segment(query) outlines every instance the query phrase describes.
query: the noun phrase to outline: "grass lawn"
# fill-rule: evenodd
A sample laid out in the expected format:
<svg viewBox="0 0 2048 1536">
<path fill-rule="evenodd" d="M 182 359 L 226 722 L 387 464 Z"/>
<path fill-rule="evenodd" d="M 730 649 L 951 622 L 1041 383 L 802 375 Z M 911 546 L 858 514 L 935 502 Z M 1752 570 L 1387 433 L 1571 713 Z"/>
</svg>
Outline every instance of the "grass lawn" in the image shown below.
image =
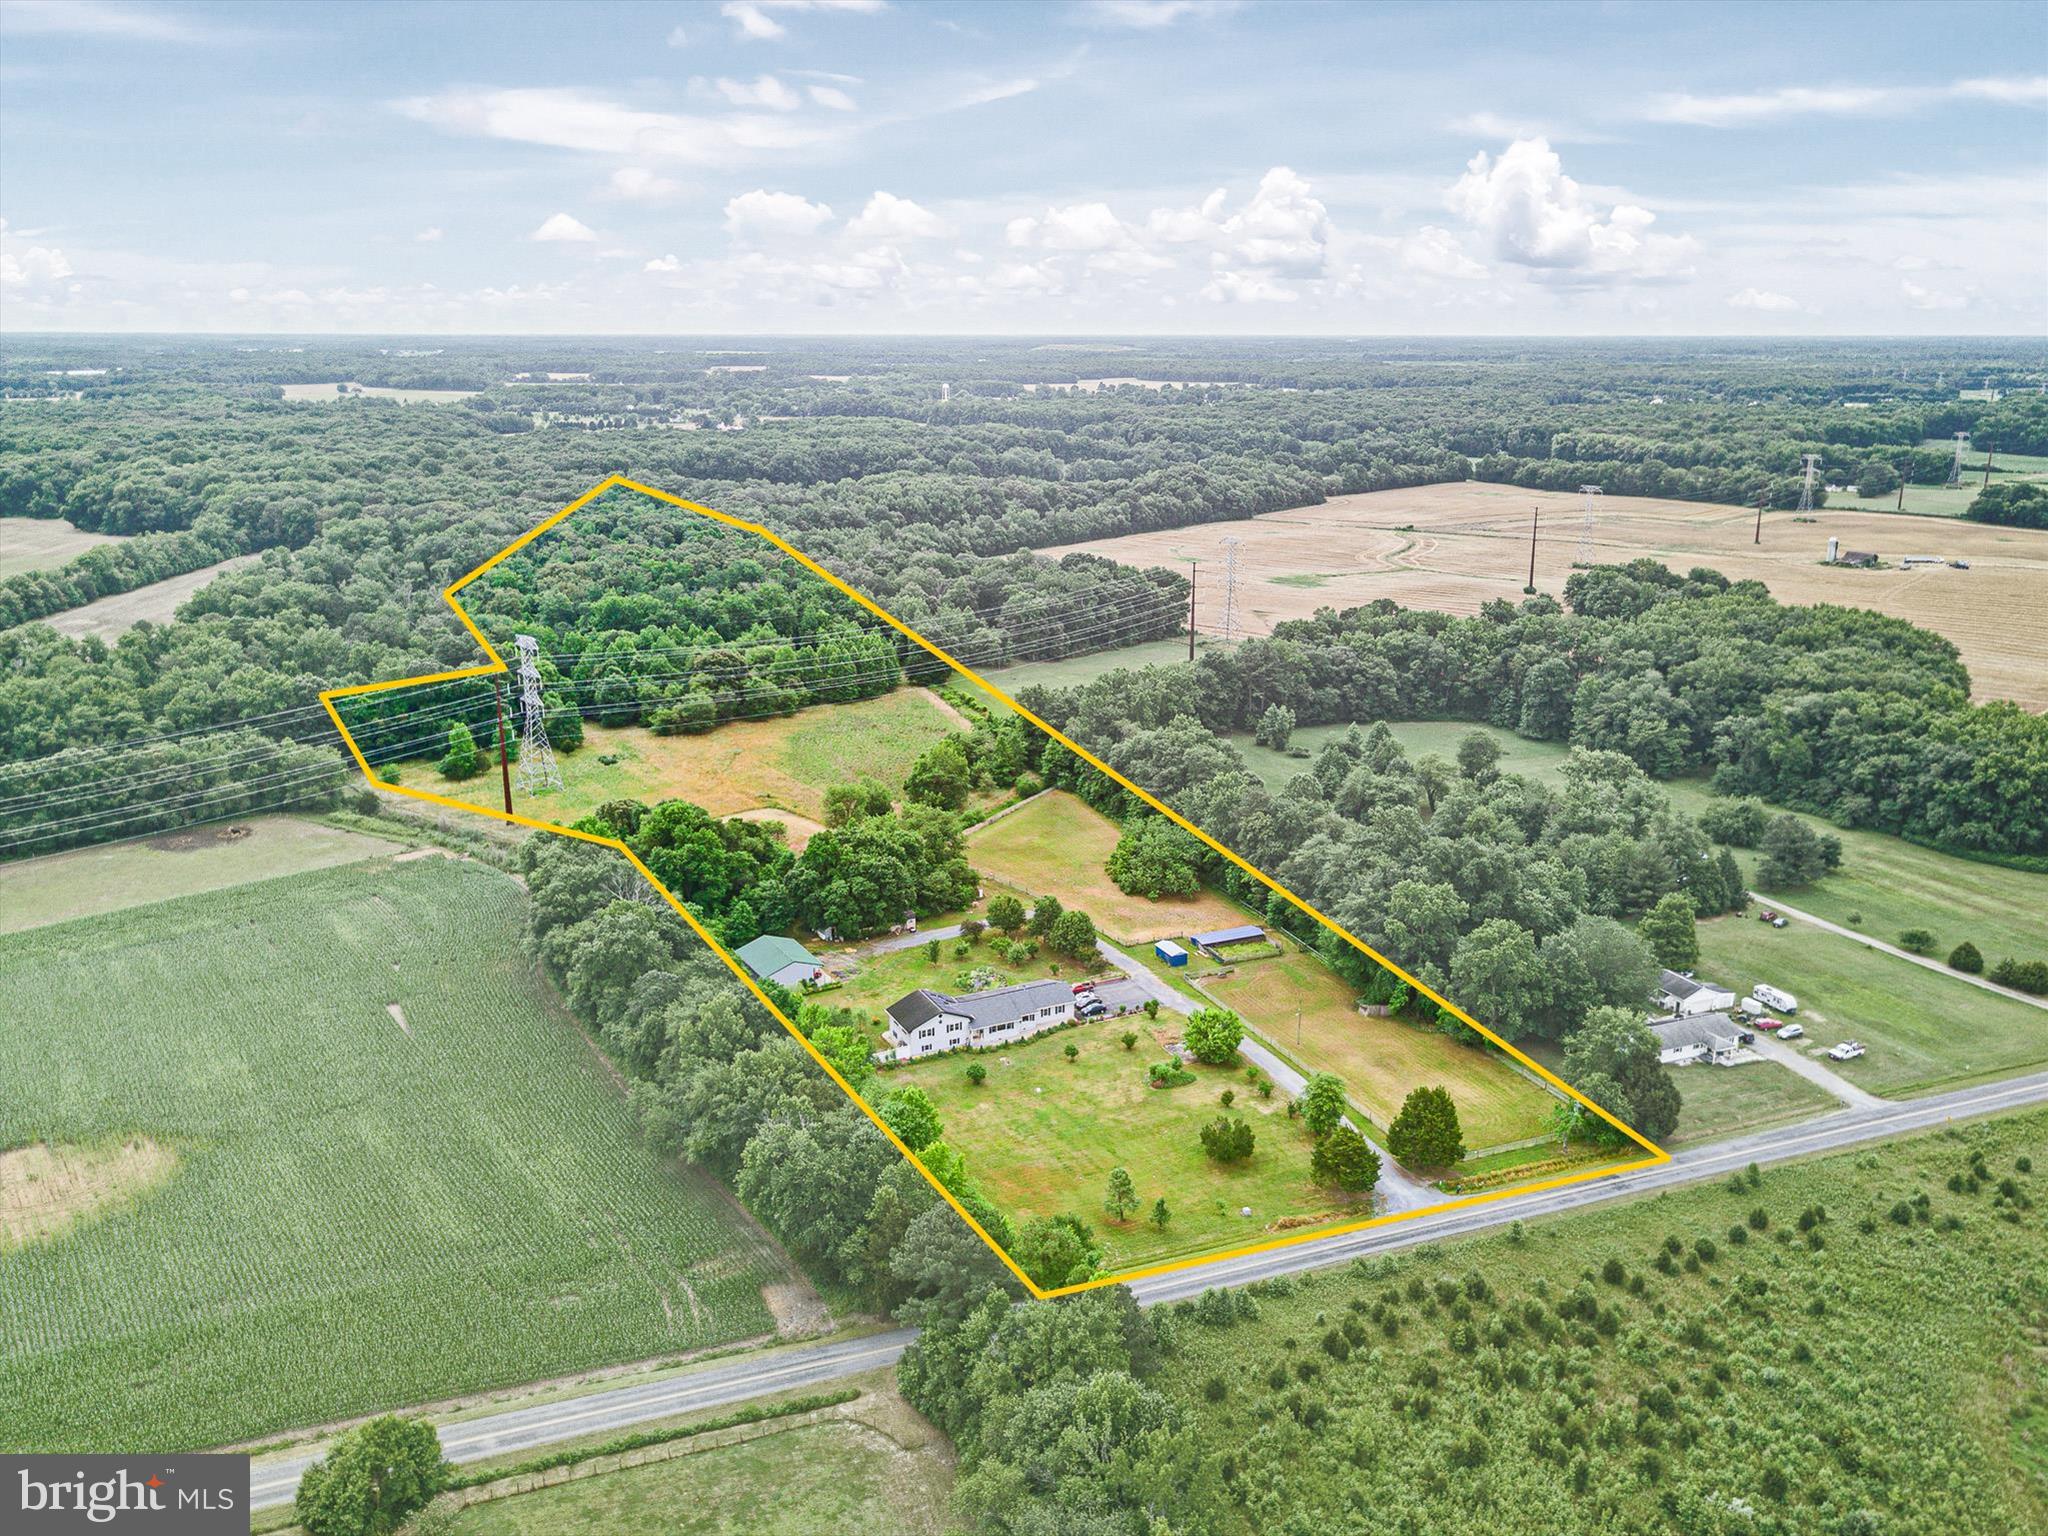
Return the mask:
<svg viewBox="0 0 2048 1536">
<path fill-rule="evenodd" d="M 1464 722 L 1430 721 L 1426 722 L 1389 722 L 1389 728 L 1412 760 L 1426 754 L 1436 754 L 1454 763 L 1458 742 L 1475 731 L 1494 739 L 1503 749 L 1500 770 L 1529 777 L 1556 788 L 1562 783 L 1560 770 L 1569 750 L 1563 743 L 1529 740 L 1495 726 Z M 1313 755 L 1329 740 L 1341 738 L 1351 727 L 1345 724 L 1305 727 L 1292 733 L 1291 746 L 1309 750 L 1311 758 L 1297 758 L 1256 745 L 1249 733 L 1232 734 L 1227 740 L 1242 754 L 1251 770 L 1276 792 L 1311 767 Z M 1369 729 L 1372 722 L 1364 722 L 1359 729 Z"/>
<path fill-rule="evenodd" d="M 1842 868 L 1809 886 L 1771 892 L 1803 910 L 1895 945 L 1901 930 L 1919 926 L 1937 935 L 1939 958 L 1966 938 L 1978 945 L 1988 966 L 2007 955 L 2048 957 L 2048 875 L 2024 872 L 1940 853 L 1879 832 L 1840 829 L 1820 818 L 1802 817 L 1818 832 L 1839 836 L 1843 845 Z M 1662 784 L 1677 808 L 1695 816 L 1717 800 L 1701 779 L 1681 779 Z M 1747 881 L 1755 882 L 1760 856 L 1755 851 L 1732 849 Z"/>
<path fill-rule="evenodd" d="M 1106 937 L 1139 943 L 1239 924 L 1246 914 L 1220 896 L 1206 889 L 1196 897 L 1151 899 L 1122 893 L 1107 875 L 1105 866 L 1121 835 L 1118 825 L 1066 791 L 1052 791 L 994 822 L 969 831 L 967 858 L 987 879 L 1025 897 L 1053 896 L 1066 908 L 1086 910 Z"/>
<path fill-rule="evenodd" d="M 514 786 L 515 810 L 567 825 L 614 798 L 635 798 L 650 804 L 669 798 L 686 798 L 718 817 L 770 806 L 816 822 L 822 815 L 824 790 L 866 774 L 897 791 L 919 753 L 961 726 L 958 717 L 927 689 L 904 688 L 874 699 L 810 708 L 790 717 L 731 723 L 701 735 L 658 736 L 643 727 L 586 727 L 586 743 L 573 753 L 557 753 L 565 787 L 541 796 L 522 795 Z M 466 781 L 447 781 L 427 761 L 403 765 L 401 783 L 493 808 L 502 804 L 497 770 Z M 611 765 L 599 760 L 608 754 L 620 759 Z"/>
<path fill-rule="evenodd" d="M 1099 963 L 1091 968 L 1042 950 L 1036 959 L 1020 967 L 998 959 L 987 939 L 970 949 L 967 959 L 954 958 L 959 939 L 940 940 L 940 959 L 929 960 L 923 945 L 856 960 L 827 959 L 829 970 L 845 979 L 844 986 L 817 995 L 817 1001 L 828 1007 L 843 1007 L 866 1013 L 879 1032 L 886 1007 L 920 986 L 951 994 L 970 990 L 961 985 L 963 973 L 985 967 L 996 974 L 996 987 L 1048 977 L 1073 981 L 1102 968 Z"/>
<path fill-rule="evenodd" d="M 1899 1097 L 2011 1074 L 2048 1062 L 2048 1011 L 1991 993 L 1798 921 L 1779 931 L 1753 920 L 1730 917 L 1699 924 L 1700 973 L 1744 993 L 1760 980 L 1793 992 L 1801 1002 L 1798 1017 L 1810 1037 L 1800 1047 L 1816 1053 L 1844 1038 L 1858 1038 L 1870 1048 L 1864 1058 L 1828 1066 L 1873 1093 Z"/>
<path fill-rule="evenodd" d="M 1553 1096 L 1494 1055 L 1459 1044 L 1449 1037 L 1392 1019 L 1368 1017 L 1355 1011 L 1356 991 L 1311 954 L 1297 950 L 1282 957 L 1243 965 L 1230 977 L 1206 981 L 1205 988 L 1306 1069 L 1331 1071 L 1343 1080 L 1353 1101 L 1382 1133 L 1410 1091 L 1419 1086 L 1444 1086 L 1457 1106 L 1467 1147 L 1474 1151 L 1542 1134 Z M 1300 1008 L 1300 1033 L 1297 1045 L 1295 1009 Z"/>
<path fill-rule="evenodd" d="M 1055 661 L 1029 662 L 982 673 L 990 683 L 1014 696 L 1019 689 L 1033 685 L 1055 688 L 1067 688 L 1083 684 L 1116 669 L 1135 669 L 1150 665 L 1186 664 L 1188 653 L 1185 636 L 1178 639 L 1155 640 Z M 1198 639 L 1198 655 L 1210 642 Z"/>
<path fill-rule="evenodd" d="M 870 1091 L 876 1095 L 915 1082 L 937 1103 L 948 1143 L 965 1153 L 969 1170 L 1013 1221 L 1070 1213 L 1089 1223 L 1104 1247 L 1104 1270 L 1111 1272 L 1261 1240 L 1284 1218 L 1354 1219 L 1371 1212 L 1309 1182 L 1310 1138 L 1285 1112 L 1280 1096 L 1264 1101 L 1251 1091 L 1241 1069 L 1192 1066 L 1197 1081 L 1164 1091 L 1148 1087 L 1145 1068 L 1167 1054 L 1156 1040 L 1179 1032 L 1163 1015 L 1157 1033 L 1127 1053 L 1118 1040 L 1127 1029 L 1149 1035 L 1144 1019 L 1105 1020 L 1050 1034 L 1004 1052 L 929 1060 L 881 1074 Z M 1249 1162 L 1229 1168 L 1209 1160 L 1198 1142 L 1199 1128 L 1219 1112 L 1219 1094 L 1228 1087 L 1238 1094 L 1232 1110 L 1253 1123 L 1257 1145 Z M 1102 1207 L 1108 1173 L 1116 1166 L 1129 1168 L 1142 1201 L 1141 1213 L 1126 1224 L 1114 1223 Z M 1163 1234 L 1146 1219 L 1155 1198 L 1166 1197 L 1172 1218 Z M 976 1088 L 965 1076 L 969 1059 L 988 1067 L 988 1081 Z M 1081 1049 L 1071 1064 L 1062 1053 L 1069 1042 Z"/>
<path fill-rule="evenodd" d="M 1668 1070 L 1680 1091 L 1682 1106 L 1678 1128 L 1663 1144 L 1669 1150 L 1808 1119 L 1842 1107 L 1837 1099 L 1781 1064 L 1767 1061 L 1727 1069 L 1700 1065 Z"/>
<path fill-rule="evenodd" d="M 96 1148 L 136 1139 L 175 1154 L 175 1168 L 129 1200 L 102 1203 L 63 1235 L 0 1251 L 0 1396 L 13 1449 L 180 1449 L 262 1438 L 281 1430 L 765 1334 L 774 1327 L 760 1288 L 790 1278 L 786 1260 L 713 1184 L 648 1152 L 606 1067 L 536 981 L 521 944 L 527 898 L 515 882 L 477 864 L 431 858 L 321 870 L 0 937 L 0 994 L 8 999 L 9 1048 L 0 1054 L 0 1147 Z"/>
<path fill-rule="evenodd" d="M 0 866 L 0 934 L 398 852 L 402 844 L 288 816 L 272 815 L 172 832 L 143 840 L 71 851 Z"/>
</svg>

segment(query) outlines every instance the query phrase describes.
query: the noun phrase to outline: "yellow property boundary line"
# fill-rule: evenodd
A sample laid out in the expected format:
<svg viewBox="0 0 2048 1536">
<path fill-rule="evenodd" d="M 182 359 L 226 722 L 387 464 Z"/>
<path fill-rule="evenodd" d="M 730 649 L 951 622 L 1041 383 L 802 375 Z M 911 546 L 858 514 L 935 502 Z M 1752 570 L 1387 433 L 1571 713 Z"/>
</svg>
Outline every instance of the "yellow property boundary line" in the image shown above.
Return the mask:
<svg viewBox="0 0 2048 1536">
<path fill-rule="evenodd" d="M 621 853 L 754 996 L 993 1251 L 1032 1296 L 1042 1300 L 1303 1243 L 1657 1165 L 1671 1156 L 1384 956 L 1171 809 L 770 530 L 615 474 L 605 479 L 446 588 L 441 595 L 490 660 L 486 665 L 321 691 L 319 698 L 368 781 L 380 789 L 445 807 L 606 847 Z M 1048 1290 L 1035 1283 L 913 1153 L 774 1003 L 733 954 L 729 953 L 623 841 L 385 781 L 371 767 L 334 705 L 336 699 L 422 685 L 502 674 L 510 669 L 456 598 L 459 591 L 606 492 L 625 489 L 762 538 L 1043 731 L 1046 735 L 1195 837 L 1259 883 L 1276 892 L 1561 1091 L 1612 1125 L 1650 1154 L 1641 1160 L 1465 1197 L 1415 1209 L 1172 1261 Z"/>
</svg>

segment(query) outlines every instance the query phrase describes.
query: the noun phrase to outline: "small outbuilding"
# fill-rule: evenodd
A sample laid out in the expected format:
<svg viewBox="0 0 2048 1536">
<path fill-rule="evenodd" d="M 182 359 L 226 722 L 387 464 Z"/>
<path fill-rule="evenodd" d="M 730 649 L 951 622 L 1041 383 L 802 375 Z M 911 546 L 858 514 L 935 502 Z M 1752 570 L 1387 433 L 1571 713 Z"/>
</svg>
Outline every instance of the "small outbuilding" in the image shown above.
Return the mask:
<svg viewBox="0 0 2048 1536">
<path fill-rule="evenodd" d="M 1262 941 L 1266 938 L 1265 930 L 1261 926 L 1248 924 L 1192 935 L 1192 942 L 1198 949 L 1209 950 L 1238 944 Z"/>
<path fill-rule="evenodd" d="M 1176 942 L 1169 940 L 1161 940 L 1154 943 L 1155 955 L 1170 967 L 1178 968 L 1187 966 L 1189 958 L 1188 951 Z"/>
<path fill-rule="evenodd" d="M 764 935 L 740 947 L 736 952 L 738 958 L 757 979 L 773 981 L 795 991 L 807 985 L 819 985 L 830 979 L 817 959 L 795 940 L 783 936 Z"/>
<path fill-rule="evenodd" d="M 1701 980 L 1690 975 L 1665 969 L 1650 993 L 1650 1004 L 1664 1015 L 1687 1016 L 1729 1009 L 1735 1006 L 1736 996 L 1733 990 Z"/>
</svg>

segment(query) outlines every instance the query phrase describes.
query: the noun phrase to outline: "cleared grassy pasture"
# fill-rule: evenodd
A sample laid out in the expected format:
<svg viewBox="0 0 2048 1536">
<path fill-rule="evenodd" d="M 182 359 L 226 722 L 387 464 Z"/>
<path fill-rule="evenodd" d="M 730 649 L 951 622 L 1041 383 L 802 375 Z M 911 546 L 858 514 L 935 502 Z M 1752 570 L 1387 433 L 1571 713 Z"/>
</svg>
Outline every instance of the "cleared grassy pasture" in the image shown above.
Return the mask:
<svg viewBox="0 0 2048 1536">
<path fill-rule="evenodd" d="M 1492 1054 L 1461 1045 L 1449 1037 L 1392 1019 L 1358 1014 L 1353 989 L 1312 955 L 1298 951 L 1239 967 L 1232 976 L 1206 980 L 1203 987 L 1305 1068 L 1333 1072 L 1344 1081 L 1353 1101 L 1382 1132 L 1412 1088 L 1443 1085 L 1456 1104 L 1468 1149 L 1472 1152 L 1542 1134 L 1554 1096 Z"/>
<path fill-rule="evenodd" d="M 1106 936 L 1142 943 L 1243 922 L 1244 913 L 1208 889 L 1195 897 L 1151 899 L 1121 892 L 1106 874 L 1106 864 L 1121 834 L 1117 824 L 1065 791 L 1052 791 L 996 821 L 970 831 L 967 842 L 968 858 L 988 881 L 1026 897 L 1053 896 L 1065 907 L 1086 910 Z"/>
<path fill-rule="evenodd" d="M 1326 1215 L 1331 1222 L 1371 1212 L 1309 1182 L 1310 1138 L 1285 1112 L 1280 1096 L 1264 1101 L 1251 1091 L 1242 1069 L 1191 1066 L 1197 1081 L 1167 1091 L 1149 1088 L 1145 1068 L 1167 1054 L 1160 1040 L 1179 1032 L 1166 1014 L 1158 1024 L 1110 1019 L 1052 1033 L 1004 1052 L 927 1060 L 882 1074 L 871 1091 L 876 1095 L 915 1082 L 937 1103 L 948 1143 L 966 1154 L 969 1171 L 1014 1221 L 1069 1213 L 1090 1224 L 1103 1246 L 1106 1273 L 1249 1243 L 1271 1234 L 1275 1220 Z M 1226 1087 L 1237 1092 L 1233 1111 L 1253 1123 L 1257 1145 L 1249 1162 L 1230 1168 L 1210 1161 L 1199 1144 L 1199 1128 L 1220 1112 L 1219 1095 Z M 1102 1206 L 1108 1173 L 1118 1165 L 1130 1169 L 1143 1209 L 1127 1223 L 1114 1222 Z M 1155 1198 L 1165 1197 L 1173 1216 L 1163 1233 L 1147 1220 Z M 977 1089 L 965 1076 L 970 1059 L 988 1067 L 988 1080 Z M 1118 1038 L 1128 1029 L 1142 1036 L 1136 1049 L 1125 1052 Z M 1069 1042 L 1081 1050 L 1072 1064 L 1062 1054 Z"/>
<path fill-rule="evenodd" d="M 1188 648 L 1184 638 L 1156 640 L 1054 661 L 1029 662 L 984 672 L 988 681 L 1013 696 L 1019 689 L 1033 685 L 1064 688 L 1086 683 L 1110 671 L 1187 662 Z M 1198 654 L 1209 647 L 1209 641 L 1198 639 Z"/>
<path fill-rule="evenodd" d="M 1746 994 L 1759 980 L 1792 992 L 1800 1001 L 1799 1019 L 1808 1034 L 1797 1046 L 1816 1054 L 1844 1038 L 1860 1039 L 1869 1053 L 1856 1061 L 1828 1064 L 1833 1071 L 1875 1094 L 1903 1097 L 2011 1074 L 2048 1063 L 2048 1011 L 1995 994 L 1798 921 L 1780 931 L 1751 919 L 1728 917 L 1699 924 L 1700 973 Z"/>
<path fill-rule="evenodd" d="M 30 571 L 54 569 L 92 548 L 117 541 L 117 537 L 82 530 L 63 519 L 0 517 L 0 579 Z"/>
<path fill-rule="evenodd" d="M 1451 721 L 1389 722 L 1389 728 L 1412 760 L 1431 753 L 1454 762 L 1458 743 L 1467 735 L 1475 732 L 1493 739 L 1502 749 L 1499 771 L 1533 778 L 1554 788 L 1562 784 L 1561 769 L 1569 748 L 1563 743 L 1529 740 L 1505 729 L 1485 724 Z M 1312 767 L 1314 754 L 1327 742 L 1341 738 L 1352 728 L 1347 723 L 1299 728 L 1292 734 L 1290 746 L 1309 750 L 1310 758 L 1297 758 L 1256 744 L 1249 733 L 1231 734 L 1228 741 L 1244 757 L 1249 768 L 1276 792 Z M 1361 731 L 1370 729 L 1372 722 L 1360 722 Z"/>
<path fill-rule="evenodd" d="M 718 1190 L 648 1153 L 604 1064 L 536 983 L 520 946 L 526 900 L 515 882 L 475 864 L 435 859 L 319 871 L 0 938 L 0 990 L 9 1000 L 9 1050 L 0 1053 L 0 1147 L 145 1136 L 178 1154 L 178 1171 L 133 1202 L 0 1258 L 0 1394 L 15 1449 L 174 1449 L 258 1438 L 283 1429 L 770 1332 L 761 1285 L 788 1277 L 785 1260 Z"/>
<path fill-rule="evenodd" d="M 1766 1061 L 1725 1069 L 1703 1064 L 1668 1070 L 1679 1089 L 1682 1107 L 1677 1131 L 1663 1141 L 1667 1149 L 1720 1139 L 1807 1119 L 1841 1108 L 1840 1102 L 1814 1084 L 1779 1063 Z"/>
<path fill-rule="evenodd" d="M 41 622 L 75 639 L 93 636 L 110 642 L 142 622 L 167 623 L 188 599 L 222 574 L 256 561 L 261 556 L 246 554 L 122 593 L 114 594 L 53 615 Z"/>
<path fill-rule="evenodd" d="M 184 896 L 397 853 L 404 845 L 294 817 L 277 815 L 169 832 L 144 840 L 76 850 L 0 866 L 0 933 L 8 933 Z"/>
</svg>

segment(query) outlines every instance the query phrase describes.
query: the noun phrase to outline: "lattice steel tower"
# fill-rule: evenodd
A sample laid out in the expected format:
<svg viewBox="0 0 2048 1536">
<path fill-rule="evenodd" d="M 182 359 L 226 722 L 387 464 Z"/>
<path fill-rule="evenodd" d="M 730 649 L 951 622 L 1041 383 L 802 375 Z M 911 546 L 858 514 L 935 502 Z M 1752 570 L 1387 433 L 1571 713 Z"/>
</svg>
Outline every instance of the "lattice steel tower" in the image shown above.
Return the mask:
<svg viewBox="0 0 2048 1536">
<path fill-rule="evenodd" d="M 1963 465 L 1970 435 L 1967 431 L 1958 431 L 1954 434 L 1955 440 L 1955 448 L 1951 468 L 1945 484 L 1950 487 L 1960 486 L 1962 479 Z"/>
<path fill-rule="evenodd" d="M 1603 495 L 1602 487 L 1595 485 L 1581 485 L 1580 491 L 1584 501 L 1584 514 L 1578 547 L 1574 562 L 1575 567 L 1590 566 L 1593 562 L 1593 539 L 1595 524 L 1595 498 Z"/>
<path fill-rule="evenodd" d="M 1225 554 L 1225 591 L 1221 626 L 1225 643 L 1233 643 L 1237 638 L 1236 628 L 1237 558 L 1240 541 L 1236 536 L 1227 536 L 1221 541 Z"/>
<path fill-rule="evenodd" d="M 521 634 L 514 637 L 519 656 L 520 724 L 521 747 L 517 782 L 523 793 L 535 793 L 564 787 L 545 729 L 541 679 L 538 670 L 538 640 L 533 636 Z"/>
<path fill-rule="evenodd" d="M 1798 510 L 1801 514 L 1813 511 L 1813 492 L 1816 471 L 1822 456 L 1810 453 L 1802 455 L 1803 468 L 1802 492 Z"/>
</svg>

